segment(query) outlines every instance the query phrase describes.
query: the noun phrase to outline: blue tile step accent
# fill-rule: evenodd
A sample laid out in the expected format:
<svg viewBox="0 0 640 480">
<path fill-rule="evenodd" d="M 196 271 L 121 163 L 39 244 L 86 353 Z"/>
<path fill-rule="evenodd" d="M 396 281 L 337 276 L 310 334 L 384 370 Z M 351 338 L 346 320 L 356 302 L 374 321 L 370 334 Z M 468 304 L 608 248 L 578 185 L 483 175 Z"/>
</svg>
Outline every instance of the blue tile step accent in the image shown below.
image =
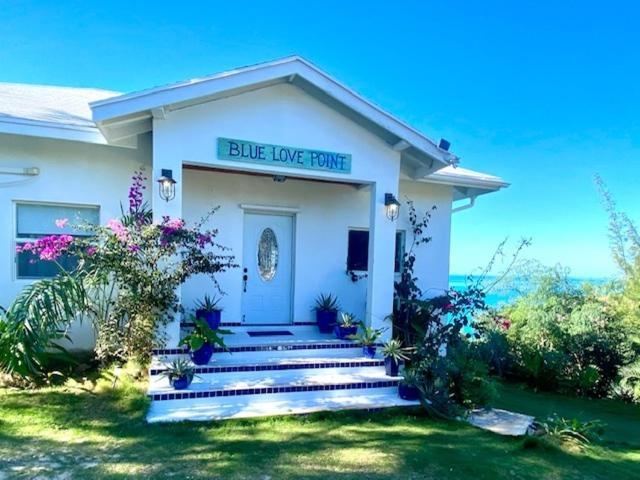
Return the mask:
<svg viewBox="0 0 640 480">
<path fill-rule="evenodd" d="M 219 326 L 224 327 L 277 327 L 275 326 L 284 328 L 292 326 L 316 326 L 318 322 L 293 322 L 293 324 L 272 324 L 268 323 L 260 324 L 244 324 L 240 322 L 221 322 Z M 183 328 L 189 328 L 194 326 L 193 322 L 186 321 L 182 321 L 180 325 Z"/>
<path fill-rule="evenodd" d="M 194 390 L 186 390 L 148 394 L 153 401 L 206 398 L 227 397 L 250 395 L 303 392 L 350 390 L 394 387 L 399 383 L 400 378 L 391 378 L 388 380 L 380 380 L 368 382 L 339 383 L 331 384 L 295 385 L 277 385 L 270 387 L 263 387 L 228 389 Z"/>
<path fill-rule="evenodd" d="M 247 345 L 229 346 L 228 349 L 218 348 L 213 349 L 215 353 L 230 352 L 262 352 L 267 351 L 272 352 L 298 350 L 315 350 L 338 349 L 348 349 L 359 348 L 357 343 L 349 341 L 326 341 L 324 342 L 288 343 L 275 343 L 263 345 Z M 169 348 L 153 349 L 153 355 L 176 355 L 189 353 L 186 347 L 180 347 L 178 348 Z M 376 345 L 381 347 L 381 344 Z"/>
<path fill-rule="evenodd" d="M 272 371 L 307 369 L 334 368 L 380 367 L 384 365 L 384 360 L 380 359 L 356 358 L 338 358 L 320 361 L 310 357 L 308 362 L 293 362 L 271 363 L 249 364 L 223 365 L 212 364 L 212 365 L 197 366 L 193 369 L 195 374 L 239 372 Z M 149 373 L 151 376 L 158 375 L 166 370 L 166 366 L 161 366 L 150 367 Z"/>
</svg>

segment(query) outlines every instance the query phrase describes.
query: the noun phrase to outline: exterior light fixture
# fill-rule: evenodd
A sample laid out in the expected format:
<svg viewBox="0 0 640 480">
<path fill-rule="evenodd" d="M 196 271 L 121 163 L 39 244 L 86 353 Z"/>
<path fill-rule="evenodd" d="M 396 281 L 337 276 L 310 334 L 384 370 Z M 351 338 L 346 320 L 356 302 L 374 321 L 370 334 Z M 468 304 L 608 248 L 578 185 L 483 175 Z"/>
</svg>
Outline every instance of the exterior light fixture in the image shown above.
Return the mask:
<svg viewBox="0 0 640 480">
<path fill-rule="evenodd" d="M 159 196 L 167 202 L 175 198 L 175 186 L 176 182 L 172 176 L 172 170 L 168 169 L 161 169 L 161 177 L 157 181 L 159 184 Z"/>
<path fill-rule="evenodd" d="M 400 202 L 396 199 L 394 195 L 390 193 L 385 193 L 385 200 L 386 214 L 389 219 L 393 221 L 398 217 L 399 213 L 400 206 Z"/>
</svg>

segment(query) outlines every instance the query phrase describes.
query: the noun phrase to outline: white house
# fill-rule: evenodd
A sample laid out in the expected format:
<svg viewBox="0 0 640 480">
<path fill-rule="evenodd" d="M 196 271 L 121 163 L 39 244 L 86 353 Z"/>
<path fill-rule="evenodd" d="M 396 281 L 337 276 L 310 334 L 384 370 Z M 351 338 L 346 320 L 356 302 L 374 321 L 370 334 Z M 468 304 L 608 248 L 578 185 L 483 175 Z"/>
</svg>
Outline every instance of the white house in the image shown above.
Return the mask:
<svg viewBox="0 0 640 480">
<path fill-rule="evenodd" d="M 118 215 L 134 170 L 144 167 L 150 180 L 148 200 L 157 219 L 167 215 L 195 222 L 214 206 L 221 206 L 211 221 L 220 231 L 219 242 L 231 248 L 240 267 L 220 275 L 219 281 L 225 291 L 223 321 L 243 333 L 248 328 L 272 328 L 275 324 L 294 330 L 296 340 L 314 343 L 312 306 L 318 293 L 337 294 L 343 308 L 374 326 L 383 326 L 392 308 L 394 278 L 407 236 L 408 222 L 404 200 L 410 198 L 421 211 L 436 206 L 431 225 L 432 242 L 419 253 L 417 271 L 424 292 L 441 293 L 448 288 L 450 225 L 455 201 L 464 200 L 471 206 L 478 196 L 507 186 L 500 178 L 460 168 L 456 156 L 427 137 L 365 99 L 300 57 L 289 58 L 128 94 L 101 90 L 0 83 L 0 220 L 0 305 L 7 305 L 27 282 L 52 273 L 49 266 L 21 261 L 14 248 L 23 240 L 56 231 L 55 218 L 76 216 L 103 223 Z M 213 293 L 210 279 L 195 278 L 181 288 L 182 303 L 188 309 L 205 293 Z M 160 197 L 160 185 L 156 180 L 164 174 L 175 179 L 175 197 L 169 201 Z M 180 335 L 180 317 L 168 327 L 169 348 L 176 346 Z M 388 218 L 390 197 L 402 202 L 397 220 Z M 277 337 L 264 341 L 286 346 L 286 341 Z M 85 345 L 91 340 L 78 335 L 76 345 Z M 347 270 L 356 270 L 361 278 L 354 282 Z M 233 338 L 232 345 L 243 345 L 243 335 Z M 259 243 L 270 252 L 258 256 Z M 225 416 L 210 413 L 202 418 Z"/>
</svg>

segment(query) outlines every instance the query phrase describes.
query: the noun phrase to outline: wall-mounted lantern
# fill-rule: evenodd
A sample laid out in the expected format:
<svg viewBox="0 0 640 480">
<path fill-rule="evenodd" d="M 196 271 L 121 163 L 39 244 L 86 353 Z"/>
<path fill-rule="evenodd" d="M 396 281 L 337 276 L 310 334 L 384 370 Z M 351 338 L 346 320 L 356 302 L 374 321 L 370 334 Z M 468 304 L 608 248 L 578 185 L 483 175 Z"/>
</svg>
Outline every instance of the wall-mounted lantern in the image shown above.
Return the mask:
<svg viewBox="0 0 640 480">
<path fill-rule="evenodd" d="M 176 182 L 172 176 L 172 170 L 168 169 L 161 169 L 161 177 L 157 181 L 159 184 L 159 196 L 167 202 L 175 198 L 175 186 Z"/>
<path fill-rule="evenodd" d="M 399 213 L 400 206 L 400 202 L 396 199 L 394 195 L 390 193 L 385 193 L 385 200 L 386 214 L 389 219 L 393 221 L 398 217 Z"/>
</svg>

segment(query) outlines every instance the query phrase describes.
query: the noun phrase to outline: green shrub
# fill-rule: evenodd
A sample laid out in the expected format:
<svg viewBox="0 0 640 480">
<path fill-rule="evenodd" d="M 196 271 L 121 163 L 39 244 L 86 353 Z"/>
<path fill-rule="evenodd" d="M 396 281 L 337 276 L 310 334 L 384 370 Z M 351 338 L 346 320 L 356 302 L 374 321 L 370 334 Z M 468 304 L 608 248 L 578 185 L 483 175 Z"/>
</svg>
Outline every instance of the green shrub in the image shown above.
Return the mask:
<svg viewBox="0 0 640 480">
<path fill-rule="evenodd" d="M 548 390 L 557 390 L 597 397 L 606 396 L 611 390 L 620 369 L 633 356 L 622 318 L 615 309 L 607 292 L 588 285 L 576 286 L 571 283 L 566 270 L 557 268 L 543 270 L 532 279 L 532 290 L 501 310 L 490 320 L 484 319 L 484 325 L 487 332 L 482 339 L 485 344 L 496 345 L 500 336 L 507 347 L 506 360 L 502 360 L 502 373 L 520 378 L 537 388 Z"/>
<path fill-rule="evenodd" d="M 449 362 L 450 390 L 456 402 L 468 408 L 489 406 L 497 397 L 497 390 L 495 382 L 489 375 L 489 366 L 480 356 L 476 346 L 467 341 L 462 341 L 448 353 Z"/>
<path fill-rule="evenodd" d="M 564 442 L 574 443 L 580 445 L 585 445 L 591 443 L 600 441 L 603 433 L 605 425 L 598 420 L 586 421 L 582 421 L 578 419 L 568 419 L 554 414 L 546 419 L 544 422 L 538 422 L 534 425 L 545 434 L 554 439 Z"/>
<path fill-rule="evenodd" d="M 640 403 L 640 359 L 636 359 L 635 362 L 620 369 L 619 376 L 612 390 L 612 396 L 622 400 L 636 403 Z"/>
</svg>

